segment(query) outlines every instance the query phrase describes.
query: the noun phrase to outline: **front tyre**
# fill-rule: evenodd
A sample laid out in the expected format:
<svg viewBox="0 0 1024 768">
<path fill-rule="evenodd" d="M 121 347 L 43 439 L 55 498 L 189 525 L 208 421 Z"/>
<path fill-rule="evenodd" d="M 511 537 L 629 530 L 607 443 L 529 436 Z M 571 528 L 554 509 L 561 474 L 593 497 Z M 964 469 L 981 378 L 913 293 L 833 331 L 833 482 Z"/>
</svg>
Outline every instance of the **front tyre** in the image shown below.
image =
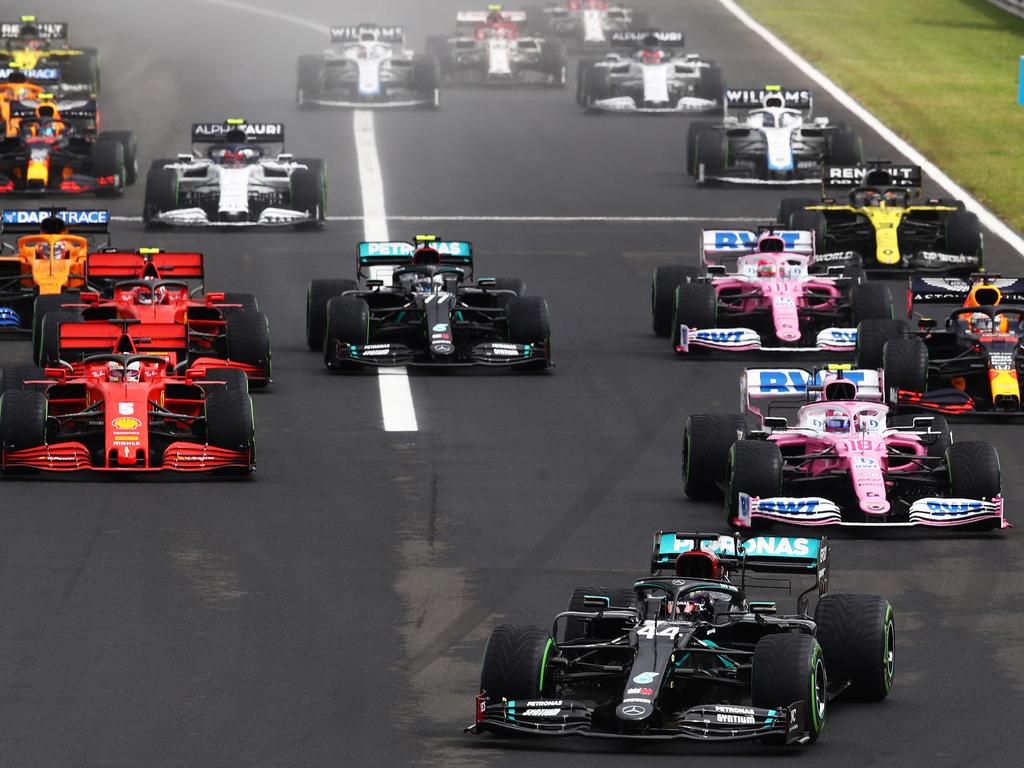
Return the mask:
<svg viewBox="0 0 1024 768">
<path fill-rule="evenodd" d="M 754 649 L 751 679 L 752 705 L 761 708 L 784 708 L 796 703 L 803 709 L 803 718 L 810 743 L 816 742 L 824 728 L 828 709 L 827 690 L 828 680 L 822 648 L 814 637 L 805 634 L 783 633 L 765 636 L 758 641 Z"/>
<path fill-rule="evenodd" d="M 556 650 L 554 641 L 547 630 L 537 627 L 513 625 L 500 625 L 492 631 L 484 652 L 480 683 L 480 689 L 492 699 L 522 699 L 539 698 L 552 687 L 548 666 Z"/>
</svg>

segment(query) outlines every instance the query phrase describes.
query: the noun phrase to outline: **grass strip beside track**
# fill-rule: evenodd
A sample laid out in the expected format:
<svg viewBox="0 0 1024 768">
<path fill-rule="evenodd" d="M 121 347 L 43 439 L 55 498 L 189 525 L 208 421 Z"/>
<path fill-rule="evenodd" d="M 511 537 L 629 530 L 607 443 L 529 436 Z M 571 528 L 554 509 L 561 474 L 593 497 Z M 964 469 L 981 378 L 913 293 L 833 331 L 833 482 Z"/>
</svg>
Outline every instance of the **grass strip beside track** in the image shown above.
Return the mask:
<svg viewBox="0 0 1024 768">
<path fill-rule="evenodd" d="M 1024 106 L 1017 105 L 1018 59 L 1024 52 L 1024 21 L 981 0 L 860 0 L 853 4 L 804 0 L 738 0 L 745 10 L 786 42 L 1018 231 L 1024 228 Z M 730 82 L 730 86 L 751 87 L 759 84 Z"/>
</svg>

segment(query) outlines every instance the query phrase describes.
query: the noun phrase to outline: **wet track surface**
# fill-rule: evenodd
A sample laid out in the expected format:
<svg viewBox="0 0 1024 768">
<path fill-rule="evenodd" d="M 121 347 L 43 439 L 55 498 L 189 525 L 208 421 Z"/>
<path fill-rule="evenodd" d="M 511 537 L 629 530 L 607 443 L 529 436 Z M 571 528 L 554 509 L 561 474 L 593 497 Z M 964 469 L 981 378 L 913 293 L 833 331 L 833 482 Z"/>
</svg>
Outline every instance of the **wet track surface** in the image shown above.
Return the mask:
<svg viewBox="0 0 1024 768">
<path fill-rule="evenodd" d="M 628 584 L 646 566 L 651 533 L 658 529 L 717 529 L 725 523 L 719 505 L 687 503 L 679 482 L 679 442 L 687 413 L 736 409 L 741 362 L 727 357 L 681 362 L 649 331 L 649 274 L 660 263 L 694 258 L 699 229 L 723 217 L 772 218 L 784 191 L 696 189 L 682 172 L 686 118 L 584 117 L 566 91 L 445 91 L 442 111 L 376 114 L 375 127 L 388 215 L 400 217 L 662 216 L 694 219 L 665 223 L 389 220 L 393 239 L 430 231 L 475 242 L 478 274 L 517 276 L 550 301 L 556 368 L 544 375 L 435 374 L 410 377 L 419 432 L 384 432 L 377 376 L 330 377 L 304 343 L 305 287 L 312 277 L 349 276 L 363 227 L 351 112 L 297 112 L 293 102 L 296 57 L 325 47 L 324 34 L 253 8 L 324 24 L 369 20 L 405 24 L 413 44 L 450 27 L 458 0 L 391 0 L 381 12 L 318 0 L 236 3 L 103 1 L 90 4 L 39 2 L 33 13 L 71 23 L 73 39 L 103 52 L 103 124 L 137 131 L 141 165 L 186 148 L 190 122 L 234 116 L 285 122 L 291 151 L 328 160 L 331 215 L 350 217 L 315 232 L 145 232 L 137 221 L 115 224 L 114 243 L 202 249 L 207 254 L 210 289 L 255 292 L 273 327 L 275 384 L 255 397 L 259 472 L 248 481 L 4 481 L 0 522 L 0 764 L 12 766 L 639 765 L 657 755 L 730 763 L 775 764 L 787 757 L 808 766 L 1017 764 L 1023 743 L 1018 722 L 1024 699 L 1021 535 L 878 535 L 840 541 L 833 551 L 832 589 L 883 594 L 895 605 L 899 640 L 895 690 L 883 705 L 836 704 L 821 742 L 803 751 L 679 744 L 655 747 L 474 738 L 459 732 L 471 721 L 483 642 L 498 621 L 547 624 L 578 584 Z M 652 3 L 664 27 L 686 29 L 689 47 L 718 59 L 731 86 L 808 83 L 712 1 L 685 3 Z M 954 425 L 956 437 L 991 440 L 1001 451 L 1008 518 L 1020 520 L 1020 426 Z M 1019 275 L 1024 262 L 993 237 L 987 238 L 989 269 Z M 119 216 L 141 215 L 142 181 L 111 208 Z M 3 342 L 0 365 L 28 361 L 28 343 Z M 894 156 L 862 128 L 868 157 Z M 819 113 L 843 118 L 821 94 Z"/>
</svg>

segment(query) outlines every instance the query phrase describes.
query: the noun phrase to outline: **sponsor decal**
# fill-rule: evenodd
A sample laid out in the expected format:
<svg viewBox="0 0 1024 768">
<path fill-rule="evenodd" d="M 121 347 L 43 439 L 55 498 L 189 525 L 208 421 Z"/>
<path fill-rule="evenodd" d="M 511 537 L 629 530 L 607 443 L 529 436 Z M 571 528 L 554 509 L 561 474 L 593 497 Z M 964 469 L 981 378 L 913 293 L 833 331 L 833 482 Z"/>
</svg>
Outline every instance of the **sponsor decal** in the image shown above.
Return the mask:
<svg viewBox="0 0 1024 768">
<path fill-rule="evenodd" d="M 116 429 L 121 430 L 137 430 L 141 427 L 142 423 L 138 418 L 127 416 L 124 416 L 113 419 L 110 424 Z"/>
<path fill-rule="evenodd" d="M 847 251 L 848 252 L 840 252 L 817 254 L 814 257 L 814 262 L 818 264 L 823 264 L 835 262 L 842 262 L 850 260 L 855 257 L 855 253 Z"/>
<path fill-rule="evenodd" d="M 696 340 L 705 341 L 720 344 L 735 344 L 743 342 L 743 332 L 739 330 L 712 330 L 699 330 L 692 333 L 691 343 Z"/>
<path fill-rule="evenodd" d="M 990 352 L 990 360 L 991 368 L 995 370 L 1007 371 L 1014 369 L 1014 356 L 1012 353 L 998 352 Z"/>
<path fill-rule="evenodd" d="M 196 137 L 216 137 L 224 135 L 233 130 L 240 130 L 248 137 L 258 137 L 269 138 L 283 135 L 284 129 L 283 123 L 207 123 L 194 125 L 192 134 Z"/>
<path fill-rule="evenodd" d="M 632 681 L 640 685 L 645 685 L 653 683 L 660 673 L 652 672 L 644 672 L 633 677 Z"/>
<path fill-rule="evenodd" d="M 878 468 L 878 461 L 874 457 L 860 456 L 855 456 L 852 463 L 854 468 L 863 469 L 874 469 Z"/>
<path fill-rule="evenodd" d="M 448 324 L 442 323 L 438 323 L 433 326 L 432 331 L 440 333 L 440 332 L 444 332 L 448 330 Z"/>
<path fill-rule="evenodd" d="M 648 696 L 653 695 L 653 689 L 640 687 L 628 688 L 626 692 L 629 695 L 644 695 Z"/>
<path fill-rule="evenodd" d="M 620 711 L 623 715 L 630 716 L 639 716 L 644 714 L 648 711 L 646 707 L 635 705 L 628 705 L 622 707 Z"/>
<path fill-rule="evenodd" d="M 520 713 L 520 716 L 545 717 L 557 716 L 561 712 L 561 708 L 556 707 L 554 708 L 534 708 L 528 709 Z"/>
<path fill-rule="evenodd" d="M 563 700 L 541 700 L 537 701 L 527 701 L 525 704 L 526 707 L 539 707 L 543 708 L 548 707 L 561 707 L 563 704 Z"/>
<path fill-rule="evenodd" d="M 757 510 L 763 512 L 773 512 L 782 514 L 797 515 L 807 515 L 814 514 L 818 506 L 819 502 L 816 498 L 805 499 L 795 498 L 776 498 L 778 499 L 764 500 L 757 503 Z"/>
<path fill-rule="evenodd" d="M 806 393 L 811 377 L 807 372 L 799 369 L 783 370 L 770 370 L 765 369 L 757 371 L 757 386 L 763 394 L 777 393 L 782 394 L 799 394 Z M 866 383 L 874 383 L 866 381 L 869 371 L 853 369 L 842 372 L 844 379 L 854 382 L 858 387 Z M 828 371 L 818 371 L 814 384 L 819 385 L 824 384 Z M 850 340 L 856 342 L 856 332 L 854 331 Z"/>
<path fill-rule="evenodd" d="M 857 330 L 847 330 L 832 328 L 827 331 L 828 336 L 834 340 L 850 344 L 856 343 L 857 337 Z"/>
<path fill-rule="evenodd" d="M 787 105 L 811 103 L 811 90 L 774 89 L 770 91 L 766 89 L 727 89 L 725 93 L 726 101 L 730 103 L 752 104 L 759 105 L 768 95 L 781 97 Z"/>
<path fill-rule="evenodd" d="M 118 405 L 118 413 L 123 416 L 129 416 L 134 414 L 134 403 L 128 402 L 119 402 Z"/>
<path fill-rule="evenodd" d="M 417 250 L 414 244 L 406 242 L 393 241 L 391 242 L 368 242 L 359 244 L 359 256 L 364 257 L 409 257 Z M 466 257 L 471 256 L 471 243 L 461 241 L 440 241 L 429 243 L 429 246 L 442 255 Z"/>
<path fill-rule="evenodd" d="M 817 558 L 819 553 L 820 540 L 800 537 L 757 536 L 746 540 L 742 543 L 742 550 L 749 556 L 761 556 L 807 558 Z M 664 535 L 659 546 L 659 553 L 676 553 L 692 550 L 695 542 L 691 539 L 681 539 L 672 533 Z M 735 555 L 735 541 L 732 536 L 722 536 L 718 540 L 702 541 L 701 550 L 718 554 Z M 804 501 L 798 498 L 790 501 Z M 774 499 L 778 501 L 787 499 Z"/>
<path fill-rule="evenodd" d="M 739 250 L 751 249 L 757 245 L 758 234 L 748 230 L 715 230 L 714 235 L 714 250 L 728 250 L 732 249 Z M 784 242 L 787 250 L 794 250 L 805 237 L 805 233 L 800 231 L 783 231 L 773 233 L 773 235 L 781 238 Z"/>
<path fill-rule="evenodd" d="M 865 174 L 867 169 L 857 166 L 829 166 L 828 171 L 828 177 L 830 181 L 860 181 Z M 882 169 L 889 173 L 895 181 L 908 181 L 915 178 L 919 169 L 915 166 L 889 166 Z"/>
<path fill-rule="evenodd" d="M 109 223 L 109 212 L 105 210 L 66 210 L 62 211 L 32 210 L 4 210 L 2 214 L 2 221 L 3 225 L 24 224 L 39 224 L 45 219 L 54 216 L 61 219 L 69 226 L 80 225 L 104 225 Z"/>
<path fill-rule="evenodd" d="M 927 508 L 929 512 L 936 514 L 941 514 L 956 515 L 983 510 L 985 505 L 981 502 L 972 502 L 968 501 L 958 502 L 947 502 L 935 500 L 927 502 Z"/>
<path fill-rule="evenodd" d="M 42 68 L 26 69 L 0 68 L 0 79 L 8 79 L 13 72 L 18 72 L 23 73 L 28 81 L 56 81 L 60 79 L 60 70 L 56 68 Z"/>
<path fill-rule="evenodd" d="M 745 715 L 721 714 L 716 714 L 716 721 L 720 723 L 729 724 L 744 724 L 751 725 L 755 724 L 755 719 L 753 716 Z"/>
<path fill-rule="evenodd" d="M 919 257 L 924 261 L 929 262 L 938 262 L 954 264 L 972 264 L 977 262 L 977 257 L 971 255 L 953 254 L 949 254 L 937 252 L 924 251 L 919 253 Z"/>
<path fill-rule="evenodd" d="M 644 698 L 624 698 L 622 703 L 633 703 L 650 704 L 652 700 Z"/>
<path fill-rule="evenodd" d="M 753 708 L 740 706 L 726 705 L 715 705 L 714 708 L 715 713 L 749 715 L 754 715 L 755 711 Z"/>
</svg>

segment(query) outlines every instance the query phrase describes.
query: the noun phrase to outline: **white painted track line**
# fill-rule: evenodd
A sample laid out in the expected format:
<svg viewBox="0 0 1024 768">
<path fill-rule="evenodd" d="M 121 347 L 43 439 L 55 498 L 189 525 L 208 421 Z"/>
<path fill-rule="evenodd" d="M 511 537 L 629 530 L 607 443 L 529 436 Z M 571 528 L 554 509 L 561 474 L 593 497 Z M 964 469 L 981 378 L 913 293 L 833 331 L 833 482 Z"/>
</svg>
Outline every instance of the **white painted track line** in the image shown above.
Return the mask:
<svg viewBox="0 0 1024 768">
<path fill-rule="evenodd" d="M 951 196 L 963 201 L 967 209 L 977 214 L 983 225 L 1006 242 L 1020 254 L 1024 256 L 1024 239 L 969 193 L 957 184 L 936 165 L 889 128 L 837 84 L 826 76 L 738 6 L 735 0 L 718 0 L 722 6 L 798 69 L 820 86 L 843 106 L 859 118 L 889 144 L 913 163 L 920 166 L 944 190 Z"/>
<path fill-rule="evenodd" d="M 405 367 L 387 368 L 378 368 L 378 379 L 385 431 L 392 432 L 403 432 L 418 431 L 418 425 L 412 398 L 408 374 Z"/>
</svg>

